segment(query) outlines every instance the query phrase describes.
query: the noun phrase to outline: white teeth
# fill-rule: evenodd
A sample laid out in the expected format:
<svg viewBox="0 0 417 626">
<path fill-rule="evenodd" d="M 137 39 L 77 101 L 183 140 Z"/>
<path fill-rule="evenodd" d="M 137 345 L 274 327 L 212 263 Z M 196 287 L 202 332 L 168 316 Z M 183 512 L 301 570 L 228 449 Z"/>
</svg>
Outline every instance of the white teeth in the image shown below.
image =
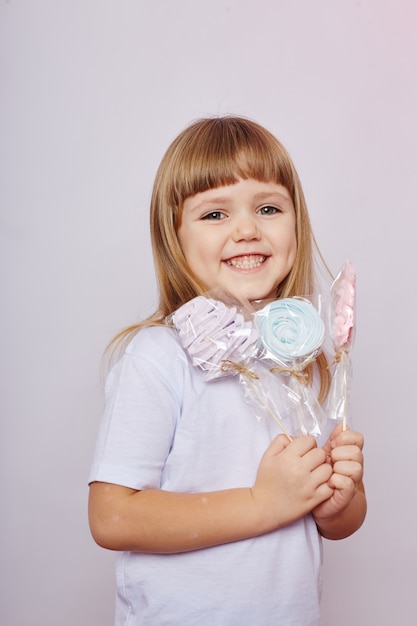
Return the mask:
<svg viewBox="0 0 417 626">
<path fill-rule="evenodd" d="M 252 269 L 260 266 L 264 262 L 266 257 L 257 255 L 256 256 L 252 255 L 244 255 L 246 256 L 238 257 L 234 258 L 227 261 L 227 264 L 231 265 L 239 269 Z"/>
</svg>

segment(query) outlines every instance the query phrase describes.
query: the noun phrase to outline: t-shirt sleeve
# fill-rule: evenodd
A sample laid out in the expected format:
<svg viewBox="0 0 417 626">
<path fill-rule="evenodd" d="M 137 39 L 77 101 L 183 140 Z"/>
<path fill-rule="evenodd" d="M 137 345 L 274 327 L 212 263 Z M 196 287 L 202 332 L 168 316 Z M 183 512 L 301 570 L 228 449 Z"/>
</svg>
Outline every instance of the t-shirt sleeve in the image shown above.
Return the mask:
<svg viewBox="0 0 417 626">
<path fill-rule="evenodd" d="M 154 327 L 142 329 L 132 341 L 121 360 L 117 363 L 109 374 L 106 381 L 105 406 L 99 429 L 93 463 L 88 482 L 99 481 L 117 484 L 138 490 L 149 488 L 160 488 L 161 477 L 165 462 L 171 448 L 177 422 L 180 418 L 185 356 L 174 337 L 171 329 Z"/>
</svg>

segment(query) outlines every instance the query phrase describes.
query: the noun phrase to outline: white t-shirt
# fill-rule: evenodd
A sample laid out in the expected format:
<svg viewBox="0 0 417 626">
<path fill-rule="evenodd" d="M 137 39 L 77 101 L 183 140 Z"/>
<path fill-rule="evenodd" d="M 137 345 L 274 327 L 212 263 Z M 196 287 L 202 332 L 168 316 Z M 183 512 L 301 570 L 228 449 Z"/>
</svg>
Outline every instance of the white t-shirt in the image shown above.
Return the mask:
<svg viewBox="0 0 417 626">
<path fill-rule="evenodd" d="M 274 420 L 256 418 L 252 409 L 244 400 L 238 377 L 230 376 L 209 382 L 205 382 L 203 372 L 192 366 L 180 344 L 175 330 L 167 327 L 148 327 L 140 331 L 128 346 L 125 354 L 108 376 L 106 386 L 106 405 L 99 431 L 94 461 L 89 480 L 118 484 L 135 489 L 158 488 L 174 492 L 201 492 L 252 486 L 263 454 L 278 430 Z M 164 555 L 129 552 L 120 554 L 117 565 L 116 626 L 317 626 L 321 624 L 319 608 L 322 552 L 321 541 L 313 519 L 308 516 L 280 530 L 255 538 L 186 553 Z"/>
</svg>

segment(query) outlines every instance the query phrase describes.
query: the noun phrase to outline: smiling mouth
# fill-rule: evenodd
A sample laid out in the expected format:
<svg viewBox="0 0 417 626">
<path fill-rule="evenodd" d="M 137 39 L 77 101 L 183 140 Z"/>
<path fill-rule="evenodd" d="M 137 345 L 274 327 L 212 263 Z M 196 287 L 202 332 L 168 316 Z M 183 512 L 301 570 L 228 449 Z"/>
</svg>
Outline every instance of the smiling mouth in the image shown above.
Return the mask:
<svg viewBox="0 0 417 626">
<path fill-rule="evenodd" d="M 235 257 L 226 261 L 227 265 L 229 265 L 239 269 L 253 269 L 258 267 L 262 265 L 266 259 L 266 256 L 256 255 L 243 255 L 245 256 Z"/>
</svg>

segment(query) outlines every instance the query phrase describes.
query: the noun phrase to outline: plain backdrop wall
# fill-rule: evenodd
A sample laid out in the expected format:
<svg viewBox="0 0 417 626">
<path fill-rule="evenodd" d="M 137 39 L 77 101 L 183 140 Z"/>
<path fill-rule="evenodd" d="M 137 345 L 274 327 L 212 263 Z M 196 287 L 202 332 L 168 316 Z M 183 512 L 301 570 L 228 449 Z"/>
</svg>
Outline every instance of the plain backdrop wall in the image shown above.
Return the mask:
<svg viewBox="0 0 417 626">
<path fill-rule="evenodd" d="M 331 269 L 336 273 L 347 257 L 356 264 L 358 275 L 357 335 L 353 356 L 354 380 L 352 389 L 354 424 L 366 435 L 366 482 L 369 504 L 368 520 L 358 533 L 344 542 L 325 543 L 323 612 L 326 626 L 411 625 L 416 623 L 415 595 L 417 555 L 415 364 L 417 351 L 415 325 L 417 110 L 416 57 L 416 6 L 410 0 L 102 0 L 4 0 L 0 3 L 1 409 L 1 581 L 0 621 L 2 625 L 112 626 L 114 555 L 95 546 L 87 528 L 87 478 L 102 402 L 101 353 L 114 332 L 152 311 L 156 300 L 147 215 L 150 192 L 157 164 L 172 138 L 193 119 L 205 115 L 235 113 L 251 117 L 272 130 L 290 150 L 302 178 L 317 238 Z"/>
</svg>

